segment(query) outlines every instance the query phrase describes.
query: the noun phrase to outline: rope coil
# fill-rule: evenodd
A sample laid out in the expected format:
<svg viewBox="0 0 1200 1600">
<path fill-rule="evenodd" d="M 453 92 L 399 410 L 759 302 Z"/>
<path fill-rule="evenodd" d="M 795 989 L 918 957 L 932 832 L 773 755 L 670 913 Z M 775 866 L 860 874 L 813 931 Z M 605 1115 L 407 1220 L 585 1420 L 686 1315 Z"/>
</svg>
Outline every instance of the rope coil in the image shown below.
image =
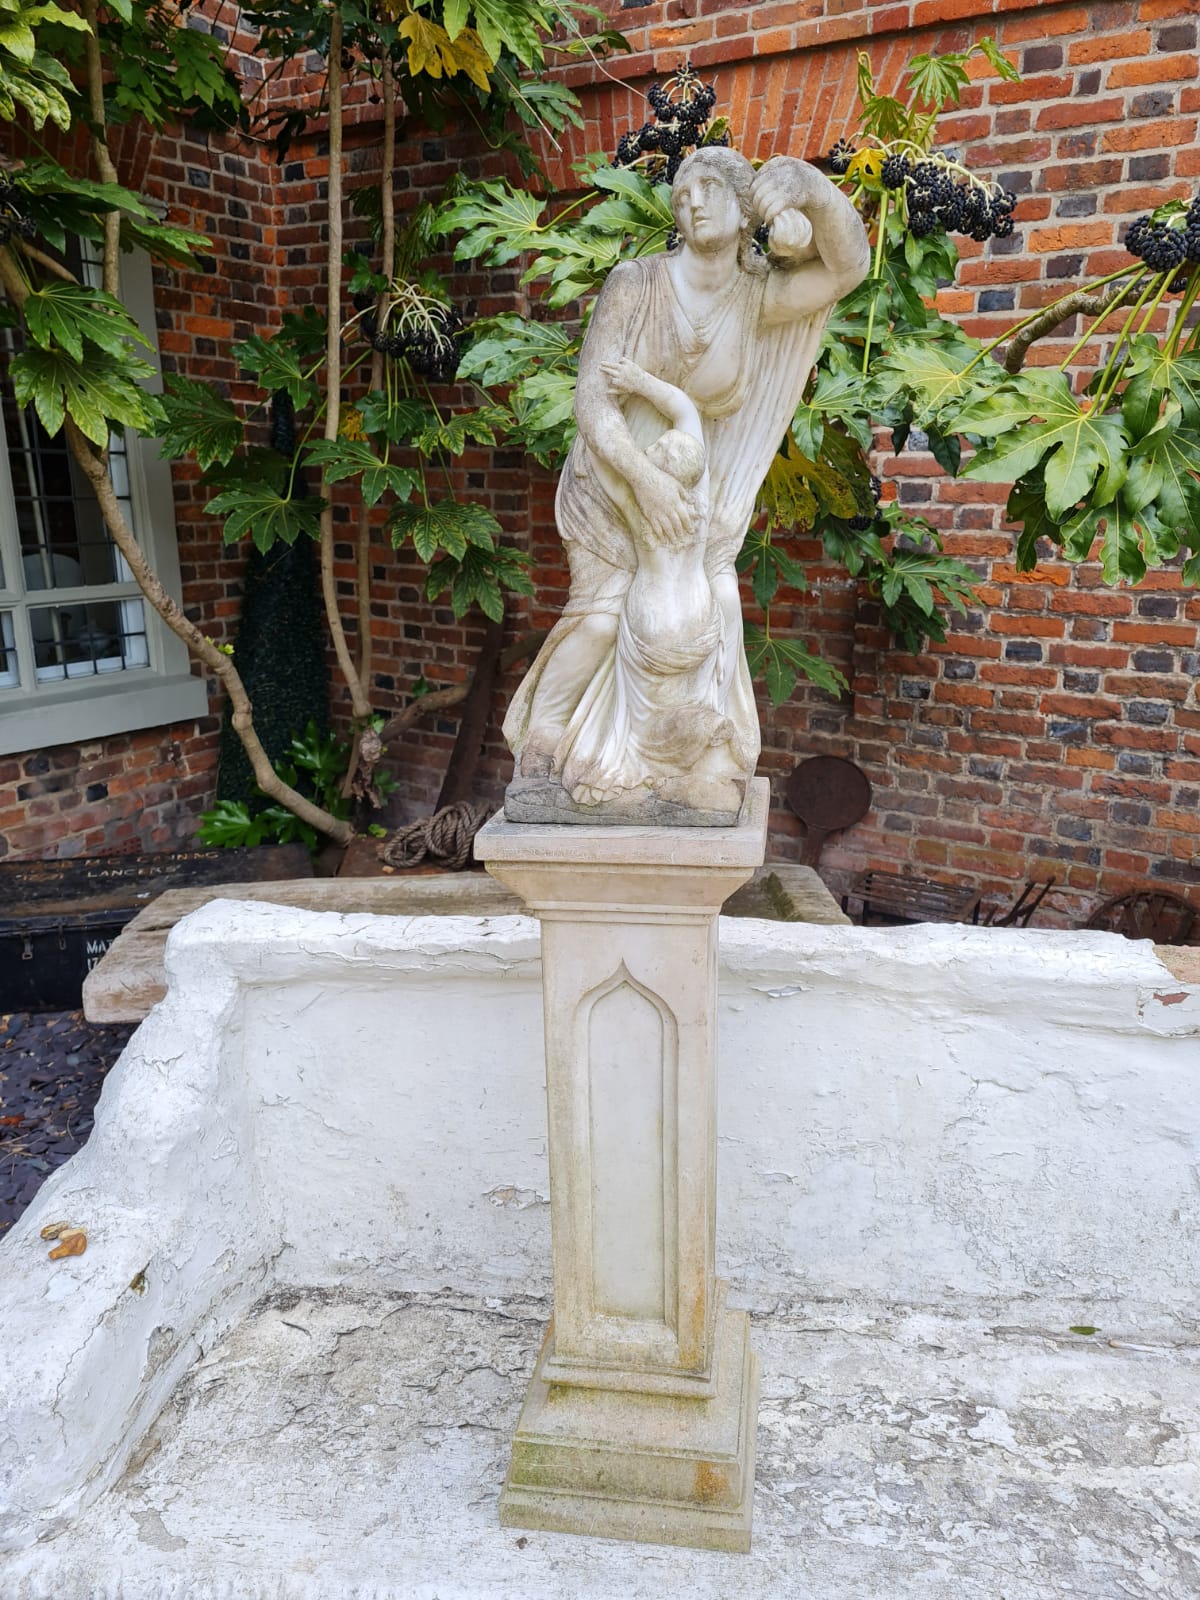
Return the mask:
<svg viewBox="0 0 1200 1600">
<path fill-rule="evenodd" d="M 448 870 L 461 870 L 471 862 L 474 837 L 490 815 L 490 808 L 462 801 L 443 808 L 431 817 L 423 818 L 397 830 L 380 849 L 380 857 L 388 865 L 399 868 L 417 866 L 428 860 L 443 866 Z"/>
</svg>

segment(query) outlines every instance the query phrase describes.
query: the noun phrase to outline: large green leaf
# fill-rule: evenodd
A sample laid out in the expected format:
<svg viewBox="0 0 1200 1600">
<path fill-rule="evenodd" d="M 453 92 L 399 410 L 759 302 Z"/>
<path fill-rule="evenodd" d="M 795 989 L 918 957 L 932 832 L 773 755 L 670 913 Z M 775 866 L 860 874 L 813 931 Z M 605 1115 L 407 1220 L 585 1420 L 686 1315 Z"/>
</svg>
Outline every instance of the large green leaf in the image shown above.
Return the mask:
<svg viewBox="0 0 1200 1600">
<path fill-rule="evenodd" d="M 34 343 L 44 349 L 59 347 L 76 361 L 82 361 L 85 341 L 113 355 L 122 355 L 130 343 L 149 344 L 119 300 L 99 289 L 57 280 L 48 283 L 28 295 L 23 308 L 29 334 Z"/>
<path fill-rule="evenodd" d="M 1007 520 L 1021 524 L 1021 530 L 1018 536 L 1016 565 L 1019 571 L 1031 571 L 1036 568 L 1039 554 L 1037 546 L 1043 538 L 1054 544 L 1062 544 L 1062 534 L 1059 522 L 1050 515 L 1045 503 L 1045 492 L 1040 473 L 1035 472 L 1014 485 L 1007 502 L 1005 515 Z"/>
<path fill-rule="evenodd" d="M 372 391 L 365 396 L 359 406 L 363 430 L 368 434 L 381 436 L 392 444 L 408 445 L 423 431 L 435 423 L 436 415 L 430 406 L 418 401 L 378 391 Z"/>
<path fill-rule="evenodd" d="M 1145 575 L 1148 566 L 1141 549 L 1141 530 L 1138 522 L 1118 498 L 1115 503 L 1104 507 L 1088 506 L 1063 524 L 1064 554 L 1072 561 L 1086 561 L 1096 540 L 1100 539 L 1099 557 L 1104 582 L 1115 585 L 1125 580 L 1137 584 Z"/>
<path fill-rule="evenodd" d="M 249 534 L 260 551 L 266 553 L 278 540 L 291 546 L 302 533 L 317 539 L 323 502 L 315 497 L 294 498 L 282 493 L 269 482 L 252 482 L 223 491 L 209 502 L 206 508 L 212 515 L 225 517 L 223 536 L 227 545 Z"/>
<path fill-rule="evenodd" d="M 567 430 L 573 430 L 576 376 L 574 371 L 555 368 L 535 372 L 517 386 L 514 397 L 521 407 L 519 415 L 523 436 L 556 434 L 563 439 Z"/>
<path fill-rule="evenodd" d="M 964 370 L 974 359 L 976 353 L 969 348 L 915 339 L 897 339 L 886 357 L 872 368 L 872 396 L 877 404 L 886 404 L 902 393 L 911 395 L 918 422 L 923 423 L 949 413 L 955 431 L 975 431 L 964 418 L 965 408 L 984 399 L 989 389 L 995 387 L 1000 376 L 993 362 L 981 362 L 968 373 Z"/>
<path fill-rule="evenodd" d="M 397 549 L 409 537 L 422 561 L 431 562 L 440 550 L 460 562 L 470 546 L 490 551 L 502 529 L 494 516 L 481 505 L 446 499 L 430 504 L 418 503 L 400 506 L 389 516 L 392 544 Z"/>
<path fill-rule="evenodd" d="M 251 373 L 262 388 L 271 392 L 284 389 L 297 407 L 311 405 L 318 397 L 317 387 L 301 366 L 299 355 L 289 339 L 283 336 L 267 339 L 258 334 L 236 345 L 232 351 L 242 368 Z"/>
<path fill-rule="evenodd" d="M 1188 540 L 1200 523 L 1200 485 L 1196 475 L 1200 470 L 1200 433 L 1179 426 L 1179 402 L 1172 401 L 1158 425 L 1134 445 L 1131 475 L 1146 490 L 1155 486 L 1155 497 L 1163 523 Z M 1132 505 L 1134 512 L 1142 508 Z M 1127 505 L 1133 497 L 1126 496 Z"/>
<path fill-rule="evenodd" d="M 490 619 L 500 622 L 504 614 L 504 589 L 527 595 L 533 593 L 533 584 L 527 569 L 531 558 L 524 552 L 503 544 L 488 548 L 472 544 L 460 557 L 444 556 L 434 563 L 426 578 L 425 597 L 433 602 L 449 588 L 452 611 L 457 618 L 461 616 L 476 602 Z"/>
<path fill-rule="evenodd" d="M 752 676 L 764 678 L 772 704 L 778 706 L 790 697 L 801 674 L 830 694 L 842 694 L 847 688 L 846 679 L 839 669 L 811 653 L 800 640 L 770 635 L 756 625 L 748 624 L 745 630 L 746 654 Z"/>
<path fill-rule="evenodd" d="M 420 432 L 413 441 L 416 448 L 426 454 L 434 454 L 442 450 L 456 456 L 461 454 L 469 441 L 486 444 L 495 444 L 496 428 L 502 428 L 511 414 L 503 407 L 486 405 L 473 412 L 464 412 L 433 421 Z"/>
<path fill-rule="evenodd" d="M 543 232 L 540 222 L 546 206 L 528 191 L 515 189 L 501 179 L 480 183 L 442 208 L 435 227 L 442 234 L 462 230 L 464 235 L 455 248 L 455 260 L 469 259 L 492 265 L 503 265 L 524 252 L 541 247 Z"/>
<path fill-rule="evenodd" d="M 1158 421 L 1163 398 L 1168 394 L 1178 401 L 1184 426 L 1200 426 L 1200 354 L 1193 352 L 1172 356 L 1153 335 L 1140 335 L 1134 342 L 1129 371 L 1132 375 L 1125 388 L 1122 403 L 1123 414 L 1133 436 L 1140 437 L 1148 433 Z"/>
<path fill-rule="evenodd" d="M 769 533 L 752 529 L 736 561 L 738 571 L 749 576 L 751 590 L 758 605 L 765 611 L 770 605 L 781 585 L 802 594 L 807 588 L 807 576 L 804 570 L 784 551 L 772 543 Z"/>
<path fill-rule="evenodd" d="M 387 491 L 400 500 L 407 500 L 420 485 L 420 474 L 414 470 L 380 459 L 366 441 L 339 438 L 331 441 L 322 440 L 309 445 L 305 453 L 305 461 L 324 469 L 325 482 L 336 482 L 361 475 L 361 492 L 367 507 L 374 507 Z"/>
<path fill-rule="evenodd" d="M 162 436 L 162 448 L 167 455 L 177 457 L 194 454 L 201 468 L 205 469 L 216 463 L 227 464 L 243 441 L 242 424 L 232 404 L 211 385 L 175 375 L 167 379 L 166 391 L 160 399 L 168 424 Z"/>
<path fill-rule="evenodd" d="M 33 405 L 48 435 L 58 434 L 68 413 L 84 435 L 99 447 L 107 446 L 112 427 L 128 427 L 143 432 L 155 430 L 161 421 L 162 412 L 157 399 L 140 386 L 152 373 L 151 367 L 130 355 L 116 356 L 100 350 L 90 353 L 86 364 L 76 362 L 62 351 L 32 348 L 12 358 L 9 371 L 18 405 Z"/>
<path fill-rule="evenodd" d="M 1119 413 L 1094 414 L 1079 405 L 1062 373 L 1033 372 L 1007 381 L 991 396 L 959 413 L 959 431 L 985 436 L 1001 434 L 998 444 L 980 450 L 963 472 L 964 477 L 993 482 L 1016 481 L 1042 464 L 1046 504 L 1051 514 L 1060 517 L 1070 512 L 1091 490 L 1098 477 L 1103 475 L 1102 494 L 1120 477 L 1119 462 L 1128 448 L 1128 436 Z"/>
<path fill-rule="evenodd" d="M 514 314 L 505 314 L 487 322 L 464 354 L 459 367 L 459 377 L 477 377 L 482 384 L 490 386 L 509 383 L 526 376 L 538 365 L 556 365 L 576 355 L 578 346 L 569 329 L 560 323 L 536 322 Z"/>
</svg>

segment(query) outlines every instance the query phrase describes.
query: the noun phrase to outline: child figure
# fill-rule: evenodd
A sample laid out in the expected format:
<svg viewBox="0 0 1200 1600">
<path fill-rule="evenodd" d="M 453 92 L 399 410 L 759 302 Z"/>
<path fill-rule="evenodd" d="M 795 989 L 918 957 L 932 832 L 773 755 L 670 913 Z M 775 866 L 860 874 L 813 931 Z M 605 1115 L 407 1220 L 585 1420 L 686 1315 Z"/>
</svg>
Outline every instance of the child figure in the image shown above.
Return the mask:
<svg viewBox="0 0 1200 1600">
<path fill-rule="evenodd" d="M 706 454 L 699 411 L 686 393 L 624 358 L 601 367 L 615 395 L 641 395 L 672 424 L 646 451 L 647 459 L 688 489 L 691 514 L 685 538 L 677 542 L 660 542 L 635 504 L 626 513 L 639 567 L 623 602 L 613 662 L 596 676 L 567 727 L 555 762 L 563 785 L 577 803 L 595 804 L 644 787 L 672 798 L 681 774 L 695 774 L 715 781 L 744 776 L 728 744 L 734 729 L 717 704 L 725 642 L 723 622 L 704 567 L 709 493 Z"/>
</svg>

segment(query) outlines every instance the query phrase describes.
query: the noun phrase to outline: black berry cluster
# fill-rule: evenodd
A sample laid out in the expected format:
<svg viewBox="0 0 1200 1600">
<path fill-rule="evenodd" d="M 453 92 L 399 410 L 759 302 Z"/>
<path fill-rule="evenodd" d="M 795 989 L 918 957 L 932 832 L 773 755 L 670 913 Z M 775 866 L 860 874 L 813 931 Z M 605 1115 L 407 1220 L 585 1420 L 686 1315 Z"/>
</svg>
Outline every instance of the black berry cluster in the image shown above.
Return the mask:
<svg viewBox="0 0 1200 1600">
<path fill-rule="evenodd" d="M 363 333 L 373 349 L 392 358 L 405 360 L 412 371 L 434 382 L 449 383 L 454 381 L 467 342 L 462 316 L 456 307 L 437 304 L 424 306 L 419 320 L 407 316 L 392 330 L 379 328 L 368 296 L 355 296 L 355 306 L 362 313 L 360 320 Z"/>
<path fill-rule="evenodd" d="M 919 238 L 940 230 L 958 232 L 979 242 L 1010 236 L 1014 226 L 1012 214 L 1017 198 L 1010 190 L 994 193 L 970 181 L 956 182 L 948 169 L 939 161 L 927 160 L 911 166 L 903 176 L 910 233 Z"/>
<path fill-rule="evenodd" d="M 903 187 L 912 170 L 912 166 L 908 157 L 902 153 L 892 153 L 886 157 L 882 164 L 880 176 L 883 186 L 891 191 Z"/>
<path fill-rule="evenodd" d="M 1138 217 L 1128 228 L 1124 246 L 1135 257 L 1142 260 L 1154 273 L 1164 273 L 1188 265 L 1200 264 L 1200 196 L 1196 196 L 1181 217 L 1156 222 L 1149 216 Z"/>
<path fill-rule="evenodd" d="M 15 183 L 4 174 L 0 174 L 0 245 L 7 245 L 14 236 L 29 242 L 36 238 L 38 230 L 34 222 L 20 213 L 15 202 L 19 192 Z"/>
<path fill-rule="evenodd" d="M 839 139 L 829 152 L 827 158 L 830 169 L 833 174 L 839 176 L 844 175 L 848 170 L 851 160 L 856 152 L 850 144 L 844 139 Z"/>
<path fill-rule="evenodd" d="M 688 62 L 663 84 L 655 83 L 649 88 L 647 99 L 654 119 L 620 137 L 613 160 L 616 166 L 637 166 L 653 182 L 672 182 L 683 160 L 700 144 L 727 145 L 729 141 L 727 132 L 712 136 L 709 129 L 711 114 L 716 102 L 715 87 L 703 84 Z"/>
</svg>

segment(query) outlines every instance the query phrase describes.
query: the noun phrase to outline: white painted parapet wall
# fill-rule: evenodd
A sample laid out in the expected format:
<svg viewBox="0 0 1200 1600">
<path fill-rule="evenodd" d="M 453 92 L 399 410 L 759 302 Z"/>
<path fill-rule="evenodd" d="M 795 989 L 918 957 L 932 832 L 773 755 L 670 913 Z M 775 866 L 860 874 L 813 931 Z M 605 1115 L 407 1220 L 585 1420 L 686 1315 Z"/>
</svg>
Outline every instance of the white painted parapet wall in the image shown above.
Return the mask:
<svg viewBox="0 0 1200 1600">
<path fill-rule="evenodd" d="M 549 1288 L 549 1252 L 540 980 L 536 926 L 522 917 L 387 919 L 217 901 L 179 924 L 168 945 L 169 990 L 108 1078 L 90 1143 L 51 1179 L 0 1248 L 0 1547 L 55 1532 L 117 1475 L 191 1360 L 270 1286 L 460 1287 L 499 1294 Z M 1174 979 L 1149 946 L 1108 935 L 928 926 L 882 931 L 724 920 L 721 927 L 719 1268 L 743 1296 L 854 1297 L 954 1309 L 971 1300 L 1010 1306 L 1015 1320 L 1156 1323 L 1200 1314 L 1200 992 Z M 52 1263 L 39 1229 L 60 1219 L 87 1229 L 87 1254 Z"/>
</svg>

